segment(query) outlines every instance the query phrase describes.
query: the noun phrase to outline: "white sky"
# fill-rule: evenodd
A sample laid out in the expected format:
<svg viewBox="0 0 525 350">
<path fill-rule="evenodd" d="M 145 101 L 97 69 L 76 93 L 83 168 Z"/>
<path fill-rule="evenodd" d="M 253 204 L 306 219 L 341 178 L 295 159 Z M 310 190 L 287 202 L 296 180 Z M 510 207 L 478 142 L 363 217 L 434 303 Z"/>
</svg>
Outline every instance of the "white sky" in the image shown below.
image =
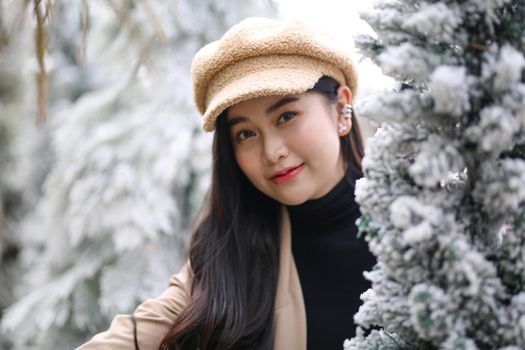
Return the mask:
<svg viewBox="0 0 525 350">
<path fill-rule="evenodd" d="M 281 15 L 286 18 L 299 18 L 314 23 L 320 24 L 330 30 L 337 31 L 344 31 L 349 30 L 356 33 L 360 32 L 373 33 L 368 24 L 360 19 L 358 15 L 358 11 L 366 9 L 372 6 L 373 0 L 323 0 L 319 1 L 281 0 L 277 0 Z"/>
<path fill-rule="evenodd" d="M 332 34 L 336 39 L 345 45 L 348 45 L 349 50 L 355 53 L 352 36 L 359 33 L 373 34 L 373 31 L 368 24 L 359 18 L 358 11 L 363 10 L 372 6 L 374 0 L 318 0 L 314 1 L 298 0 L 276 0 L 279 7 L 281 17 L 285 19 L 301 19 Z M 356 64 L 358 64 L 359 84 L 357 99 L 365 97 L 370 94 L 378 93 L 391 88 L 395 82 L 392 79 L 383 75 L 378 67 L 376 67 L 368 58 L 360 61 L 361 57 L 355 52 Z"/>
</svg>

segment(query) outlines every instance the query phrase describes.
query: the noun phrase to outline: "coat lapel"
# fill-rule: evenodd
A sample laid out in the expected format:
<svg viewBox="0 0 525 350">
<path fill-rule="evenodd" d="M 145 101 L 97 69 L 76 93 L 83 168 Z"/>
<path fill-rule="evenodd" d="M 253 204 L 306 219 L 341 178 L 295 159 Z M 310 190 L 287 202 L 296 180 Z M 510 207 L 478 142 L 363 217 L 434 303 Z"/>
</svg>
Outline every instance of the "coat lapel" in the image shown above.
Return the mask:
<svg viewBox="0 0 525 350">
<path fill-rule="evenodd" d="M 283 205 L 282 210 L 282 223 L 280 235 L 280 251 L 279 274 L 275 305 L 275 327 L 274 350 L 306 350 L 306 316 L 303 297 L 298 274 L 292 254 L 291 245 L 291 228 L 290 221 L 287 209 Z"/>
</svg>

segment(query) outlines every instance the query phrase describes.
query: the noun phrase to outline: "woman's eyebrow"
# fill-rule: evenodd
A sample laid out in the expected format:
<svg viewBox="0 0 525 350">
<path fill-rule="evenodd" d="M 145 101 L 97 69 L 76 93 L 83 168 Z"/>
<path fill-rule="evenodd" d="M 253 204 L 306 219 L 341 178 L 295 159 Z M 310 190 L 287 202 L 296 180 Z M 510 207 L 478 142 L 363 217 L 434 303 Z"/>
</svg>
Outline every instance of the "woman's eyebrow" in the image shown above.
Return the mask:
<svg viewBox="0 0 525 350">
<path fill-rule="evenodd" d="M 299 100 L 299 98 L 294 96 L 286 96 L 275 103 L 266 109 L 265 114 L 269 115 L 276 110 L 286 104 L 289 103 Z M 227 125 L 230 128 L 237 124 L 248 121 L 248 118 L 247 118 L 243 116 L 239 116 L 228 119 Z"/>
<path fill-rule="evenodd" d="M 299 100 L 299 98 L 294 96 L 286 96 L 278 101 L 274 104 L 269 107 L 266 111 L 265 114 L 268 115 L 270 114 L 282 106 L 288 103 L 293 102 Z"/>
<path fill-rule="evenodd" d="M 230 128 L 237 124 L 248 121 L 248 118 L 247 118 L 243 116 L 239 116 L 237 117 L 233 117 L 229 119 L 228 118 L 227 125 Z"/>
</svg>

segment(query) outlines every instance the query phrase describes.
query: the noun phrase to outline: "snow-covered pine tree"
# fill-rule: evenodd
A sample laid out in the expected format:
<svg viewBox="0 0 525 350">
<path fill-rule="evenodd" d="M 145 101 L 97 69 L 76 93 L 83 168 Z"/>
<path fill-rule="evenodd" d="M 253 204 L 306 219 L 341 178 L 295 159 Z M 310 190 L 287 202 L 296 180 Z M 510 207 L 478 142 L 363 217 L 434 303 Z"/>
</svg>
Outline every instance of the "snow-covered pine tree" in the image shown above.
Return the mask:
<svg viewBox="0 0 525 350">
<path fill-rule="evenodd" d="M 34 78 L 38 73 L 34 48 L 33 30 L 29 16 L 24 16 L 29 5 L 25 2 L 11 2 L 8 9 L 4 1 L 0 5 L 0 311 L 0 319 L 4 309 L 14 301 L 14 287 L 20 273 L 18 261 L 20 245 L 18 237 L 19 223 L 26 214 L 31 211 L 41 193 L 40 188 L 48 168 L 49 158 L 47 157 L 49 148 L 46 142 L 49 138 L 49 133 L 45 125 L 36 125 L 37 97 L 38 90 Z M 7 339 L 0 335 L 0 349 L 7 349 Z"/>
<path fill-rule="evenodd" d="M 376 31 L 378 37 L 362 36 L 356 38 L 356 45 L 363 54 L 376 62 L 384 72 L 403 83 L 403 89 L 365 100 L 357 107 L 361 115 L 382 123 L 382 127 L 368 143 L 363 162 L 364 176 L 356 185 L 356 197 L 363 214 L 358 223 L 361 234 L 365 234 L 371 250 L 378 258 L 377 266 L 365 275 L 372 283 L 372 289 L 363 294 L 364 303 L 354 318 L 358 325 L 358 336 L 344 343 L 347 350 L 382 349 L 484 349 L 517 350 L 525 347 L 525 2 L 521 0 L 383 0 L 361 15 Z"/>
<path fill-rule="evenodd" d="M 116 313 L 129 312 L 144 299 L 158 295 L 166 287 L 169 276 L 178 271 L 191 218 L 201 203 L 209 181 L 210 151 L 210 135 L 200 132 L 200 119 L 193 105 L 191 93 L 190 66 L 194 53 L 205 43 L 216 39 L 229 27 L 249 15 L 273 15 L 275 6 L 266 1 L 216 0 L 171 2 L 143 0 L 120 2 L 53 2 L 53 20 L 48 31 L 59 31 L 65 39 L 59 50 L 70 51 L 79 45 L 78 33 L 85 37 L 83 62 L 86 75 L 71 75 L 62 70 L 64 59 L 54 62 L 55 74 L 67 82 L 65 90 L 77 92 L 72 100 L 65 99 L 50 108 L 48 122 L 54 127 L 53 142 L 56 160 L 45 184 L 44 193 L 33 216 L 24 221 L 21 236 L 26 273 L 19 283 L 20 299 L 6 311 L 2 324 L 3 331 L 14 343 L 14 349 L 71 349 L 107 326 Z M 94 81 L 93 88 L 85 88 L 85 77 Z M 89 32 L 78 31 L 86 26 Z"/>
<path fill-rule="evenodd" d="M 21 62 L 24 55 L 24 51 L 17 42 L 8 41 L 11 23 L 5 12 L 1 10 L 0 15 L 0 311 L 12 302 L 12 292 L 11 288 L 14 279 L 12 267 L 18 250 L 18 245 L 16 241 L 13 226 L 13 222 L 21 204 L 20 194 L 12 188 L 11 182 L 6 169 L 13 168 L 14 161 L 11 146 L 13 142 L 13 123 L 9 116 L 8 110 L 15 106 L 20 107 L 20 92 L 23 81 L 20 77 L 22 70 L 14 64 Z M 3 341 L 0 340 L 0 347 Z"/>
</svg>

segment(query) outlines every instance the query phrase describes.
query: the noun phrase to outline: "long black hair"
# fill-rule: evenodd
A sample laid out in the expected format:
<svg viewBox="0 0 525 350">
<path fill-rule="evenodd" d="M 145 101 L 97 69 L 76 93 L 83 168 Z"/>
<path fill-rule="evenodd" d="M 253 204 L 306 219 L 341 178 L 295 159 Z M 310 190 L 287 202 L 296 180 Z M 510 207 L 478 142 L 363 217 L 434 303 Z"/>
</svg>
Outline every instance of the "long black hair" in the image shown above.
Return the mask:
<svg viewBox="0 0 525 350">
<path fill-rule="evenodd" d="M 217 118 L 213 146 L 213 165 L 211 186 L 190 243 L 189 258 L 194 275 L 190 302 L 162 342 L 160 350 L 186 349 L 269 349 L 273 348 L 274 308 L 279 268 L 279 232 L 282 219 L 281 204 L 255 188 L 241 170 L 236 162 L 227 124 L 226 111 Z M 342 153 L 346 164 L 361 173 L 361 160 L 363 156 L 363 144 L 357 120 L 353 118 L 352 131 L 346 136 L 341 138 Z M 339 84 L 332 78 L 323 76 L 311 90 L 323 94 L 328 105 L 336 103 Z"/>
</svg>

